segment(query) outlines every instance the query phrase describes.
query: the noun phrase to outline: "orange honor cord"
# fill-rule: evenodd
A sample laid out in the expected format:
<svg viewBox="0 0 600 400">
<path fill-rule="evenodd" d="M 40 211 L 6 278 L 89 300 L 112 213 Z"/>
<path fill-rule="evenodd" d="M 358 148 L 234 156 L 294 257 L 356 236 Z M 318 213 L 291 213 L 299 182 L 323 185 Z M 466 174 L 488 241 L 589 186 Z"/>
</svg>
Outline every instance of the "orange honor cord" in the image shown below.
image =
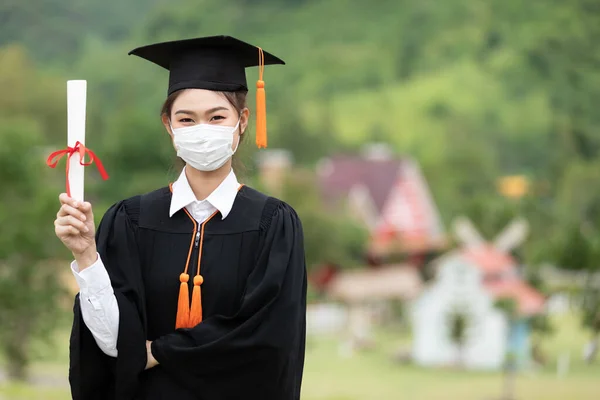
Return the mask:
<svg viewBox="0 0 600 400">
<path fill-rule="evenodd" d="M 203 248 L 205 225 L 220 211 L 216 211 L 201 224 L 200 230 L 198 233 L 198 225 L 196 220 L 185 207 L 183 210 L 194 225 L 194 229 L 184 272 L 180 276 L 180 288 L 177 313 L 176 322 L 176 329 L 185 328 L 192 328 L 202 322 L 203 317 L 202 312 L 201 289 L 204 279 L 200 272 Z M 188 285 L 189 279 L 188 269 L 192 252 L 195 246 L 199 247 L 197 266 L 196 274 L 193 281 L 194 285 L 192 295 L 191 308 L 189 300 L 189 289 Z M 238 191 L 245 185 L 240 184 Z M 172 183 L 170 189 L 172 193 Z"/>
<path fill-rule="evenodd" d="M 184 209 L 194 224 L 194 228 L 188 254 L 184 271 L 180 276 L 180 287 L 176 320 L 176 329 L 183 328 L 187 328 L 189 324 L 190 305 L 189 300 L 189 286 L 188 288 L 189 276 L 188 271 L 195 238 L 197 231 L 197 222 L 190 216 L 188 211 Z"/>
<path fill-rule="evenodd" d="M 192 295 L 192 300 L 189 321 L 190 327 L 193 327 L 202 322 L 202 311 L 201 290 L 201 286 L 204 280 L 200 272 L 202 255 L 204 238 L 204 230 L 206 223 L 212 219 L 219 211 L 215 211 L 208 219 L 201 224 L 201 232 L 199 246 L 198 258 L 196 275 L 194 278 L 194 285 Z"/>
<path fill-rule="evenodd" d="M 266 111 L 266 102 L 265 83 L 263 79 L 264 69 L 264 53 L 262 48 L 258 47 L 259 55 L 259 78 L 257 82 L 256 103 L 256 144 L 258 148 L 267 148 L 267 134 Z"/>
<path fill-rule="evenodd" d="M 188 285 L 189 279 L 188 269 L 194 244 L 195 237 L 197 232 L 197 223 L 185 209 L 184 210 L 194 223 L 194 228 L 184 271 L 180 276 L 180 287 L 176 319 L 176 329 L 189 327 L 189 316 L 190 312 L 189 295 L 189 289 Z M 169 186 L 171 192 L 173 192 L 172 185 L 171 183 Z"/>
</svg>

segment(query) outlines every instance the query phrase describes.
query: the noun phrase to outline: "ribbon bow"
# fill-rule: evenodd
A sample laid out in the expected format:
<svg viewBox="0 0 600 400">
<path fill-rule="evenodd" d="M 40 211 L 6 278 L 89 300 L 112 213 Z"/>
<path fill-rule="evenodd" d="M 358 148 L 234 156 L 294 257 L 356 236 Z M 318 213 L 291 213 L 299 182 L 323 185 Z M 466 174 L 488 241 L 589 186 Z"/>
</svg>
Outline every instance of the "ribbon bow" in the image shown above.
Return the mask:
<svg viewBox="0 0 600 400">
<path fill-rule="evenodd" d="M 79 163 L 83 166 L 88 166 L 95 162 L 98 170 L 103 180 L 108 180 L 108 175 L 100 159 L 96 156 L 94 152 L 87 148 L 81 143 L 77 141 L 74 147 L 68 147 L 64 149 L 56 151 L 49 155 L 47 161 L 47 165 L 52 168 L 55 168 L 60 160 L 65 155 L 67 155 L 66 172 L 66 187 L 67 195 L 71 197 L 70 188 L 69 177 L 70 159 L 74 153 L 79 153 L 80 157 Z M 87 153 L 89 156 L 89 162 L 84 162 L 84 158 Z"/>
</svg>

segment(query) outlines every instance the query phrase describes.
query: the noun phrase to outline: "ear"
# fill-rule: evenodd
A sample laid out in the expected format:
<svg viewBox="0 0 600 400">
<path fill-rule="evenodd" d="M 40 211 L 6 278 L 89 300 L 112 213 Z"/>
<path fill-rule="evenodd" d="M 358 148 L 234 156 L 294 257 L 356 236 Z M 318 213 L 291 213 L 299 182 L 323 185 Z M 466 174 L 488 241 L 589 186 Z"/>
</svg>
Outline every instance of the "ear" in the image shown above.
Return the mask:
<svg viewBox="0 0 600 400">
<path fill-rule="evenodd" d="M 164 113 L 161 117 L 162 122 L 167 132 L 171 137 L 171 138 L 173 137 L 173 133 L 170 126 L 170 122 L 169 117 L 165 114 Z"/>
<path fill-rule="evenodd" d="M 244 108 L 241 112 L 240 117 L 240 136 L 244 133 L 247 128 L 249 121 L 250 112 L 248 108 Z"/>
</svg>

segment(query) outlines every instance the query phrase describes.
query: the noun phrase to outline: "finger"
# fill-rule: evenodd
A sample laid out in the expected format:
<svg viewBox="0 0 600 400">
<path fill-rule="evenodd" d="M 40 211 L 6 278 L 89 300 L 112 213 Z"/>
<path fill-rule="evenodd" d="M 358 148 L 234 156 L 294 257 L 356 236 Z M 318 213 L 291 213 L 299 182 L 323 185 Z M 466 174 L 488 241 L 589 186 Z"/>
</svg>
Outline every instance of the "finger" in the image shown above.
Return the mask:
<svg viewBox="0 0 600 400">
<path fill-rule="evenodd" d="M 92 210 L 92 206 L 91 203 L 87 202 L 84 202 L 79 205 L 78 209 L 87 215 L 91 215 Z"/>
<path fill-rule="evenodd" d="M 83 221 L 80 220 L 71 215 L 67 215 L 59 218 L 58 217 L 55 223 L 55 224 L 61 226 L 72 226 L 79 230 L 80 231 L 84 232 L 88 232 L 89 230 Z"/>
<path fill-rule="evenodd" d="M 65 207 L 69 207 L 73 209 L 75 209 L 66 203 L 63 204 L 62 204 L 57 213 L 57 218 L 65 217 L 65 216 L 69 215 L 69 211 L 68 213 Z"/>
<path fill-rule="evenodd" d="M 70 225 L 66 225 L 62 226 L 58 224 L 55 228 L 55 232 L 58 237 L 67 236 L 73 235 L 74 236 L 80 235 L 81 233 L 78 229 Z"/>
<path fill-rule="evenodd" d="M 66 216 L 71 215 L 78 219 L 82 221 L 86 221 L 87 217 L 86 216 L 82 211 L 78 210 L 67 204 L 63 204 L 60 209 L 57 215 L 58 218 Z"/>
<path fill-rule="evenodd" d="M 78 208 L 79 204 L 79 202 L 74 199 L 66 194 L 67 193 L 63 193 L 59 195 L 59 200 L 61 203 L 62 204 L 67 204 L 75 208 Z"/>
</svg>

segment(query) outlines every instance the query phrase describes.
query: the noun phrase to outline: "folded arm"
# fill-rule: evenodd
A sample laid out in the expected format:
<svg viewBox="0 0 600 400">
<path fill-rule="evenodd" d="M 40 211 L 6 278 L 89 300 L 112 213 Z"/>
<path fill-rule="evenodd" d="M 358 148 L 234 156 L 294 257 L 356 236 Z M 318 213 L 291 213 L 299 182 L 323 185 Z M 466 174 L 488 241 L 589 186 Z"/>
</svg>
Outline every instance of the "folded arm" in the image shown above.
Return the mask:
<svg viewBox="0 0 600 400">
<path fill-rule="evenodd" d="M 80 290 L 80 305 L 83 321 L 92 334 L 98 346 L 104 354 L 113 357 L 117 357 L 118 353 L 117 348 L 117 342 L 119 327 L 119 308 L 109 276 L 103 263 L 102 259 L 98 256 L 97 261 L 89 267 L 80 272 L 76 261 L 71 263 L 71 269 Z"/>
</svg>

